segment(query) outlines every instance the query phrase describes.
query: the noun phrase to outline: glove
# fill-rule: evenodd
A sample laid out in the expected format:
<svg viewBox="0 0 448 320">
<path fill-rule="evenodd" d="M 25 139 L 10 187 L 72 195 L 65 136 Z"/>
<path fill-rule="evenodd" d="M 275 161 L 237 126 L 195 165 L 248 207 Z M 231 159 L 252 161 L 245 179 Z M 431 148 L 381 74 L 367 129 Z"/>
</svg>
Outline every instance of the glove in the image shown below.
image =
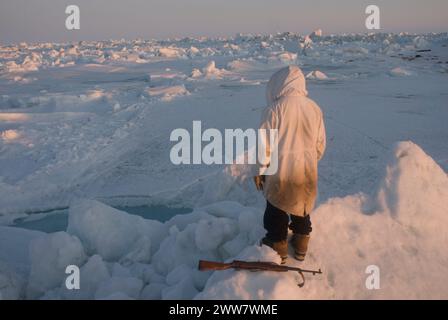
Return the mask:
<svg viewBox="0 0 448 320">
<path fill-rule="evenodd" d="M 257 189 L 259 191 L 263 190 L 263 185 L 265 181 L 265 176 L 261 175 L 257 176 L 254 177 L 254 182 Z"/>
</svg>

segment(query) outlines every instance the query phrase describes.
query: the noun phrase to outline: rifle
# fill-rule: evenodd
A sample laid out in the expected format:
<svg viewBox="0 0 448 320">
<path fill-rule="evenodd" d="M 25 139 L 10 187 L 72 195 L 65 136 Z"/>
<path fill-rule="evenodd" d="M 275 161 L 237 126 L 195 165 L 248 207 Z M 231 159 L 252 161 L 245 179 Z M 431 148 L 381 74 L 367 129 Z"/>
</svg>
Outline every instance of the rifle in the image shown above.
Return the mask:
<svg viewBox="0 0 448 320">
<path fill-rule="evenodd" d="M 303 287 L 305 283 L 304 273 L 310 273 L 313 275 L 322 274 L 321 269 L 317 270 L 310 270 L 302 269 L 297 267 L 293 267 L 281 265 L 273 262 L 249 261 L 243 261 L 235 260 L 229 263 L 225 263 L 209 261 L 200 260 L 199 263 L 198 268 L 200 271 L 221 270 L 234 269 L 238 270 L 261 271 L 269 271 L 280 272 L 297 271 L 303 280 L 297 284 L 299 287 Z"/>
</svg>

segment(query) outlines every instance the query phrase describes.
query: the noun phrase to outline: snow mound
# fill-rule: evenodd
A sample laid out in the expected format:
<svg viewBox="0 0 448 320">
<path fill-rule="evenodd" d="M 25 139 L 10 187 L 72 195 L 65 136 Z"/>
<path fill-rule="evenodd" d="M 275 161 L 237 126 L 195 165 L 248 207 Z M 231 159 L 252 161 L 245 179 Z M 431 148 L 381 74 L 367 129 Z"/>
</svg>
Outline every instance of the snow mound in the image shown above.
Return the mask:
<svg viewBox="0 0 448 320">
<path fill-rule="evenodd" d="M 227 64 L 228 69 L 238 72 L 243 72 L 254 71 L 263 70 L 269 67 L 265 64 L 259 61 L 257 61 L 253 59 L 238 59 L 232 61 Z"/>
<path fill-rule="evenodd" d="M 273 273 L 257 274 L 233 271 L 217 272 L 210 278 L 204 290 L 197 298 L 226 299 L 396 299 L 446 298 L 448 294 L 445 284 L 448 280 L 448 255 L 445 249 L 448 245 L 446 208 L 448 204 L 448 178 L 445 172 L 427 155 L 416 145 L 411 142 L 403 142 L 398 144 L 387 166 L 385 178 L 380 185 L 378 192 L 373 195 L 358 194 L 341 198 L 334 198 L 319 206 L 313 213 L 314 231 L 310 245 L 310 254 L 305 264 L 309 268 L 318 266 L 323 268 L 324 276 L 308 277 L 305 289 L 297 288 L 297 279 L 292 273 L 281 275 Z M 249 247 L 238 257 L 242 259 L 276 261 L 277 257 L 267 248 Z M 366 268 L 371 265 L 380 267 L 381 283 L 381 290 L 366 290 Z M 295 264 L 289 259 L 288 264 Z"/>
<path fill-rule="evenodd" d="M 273 55 L 268 58 L 268 62 L 272 64 L 273 63 L 279 62 L 286 65 L 293 64 L 297 61 L 297 55 L 298 54 L 286 51 L 284 52 L 283 52 L 276 54 Z"/>
<path fill-rule="evenodd" d="M 185 96 L 190 94 L 183 84 L 182 85 L 168 86 L 161 86 L 148 88 L 146 91 L 150 97 L 160 97 L 162 101 L 170 101 L 177 97 L 181 96 Z"/>
<path fill-rule="evenodd" d="M 307 74 L 306 77 L 307 79 L 320 80 L 328 80 L 328 76 L 324 73 L 318 70 L 316 70 Z"/>
<path fill-rule="evenodd" d="M 33 77 L 23 77 L 19 75 L 20 76 L 15 76 L 13 77 L 13 81 L 21 84 L 28 84 L 32 82 L 37 80 L 37 78 Z"/>
<path fill-rule="evenodd" d="M 444 226 L 448 222 L 448 218 L 446 214 L 446 210 L 448 203 L 448 179 L 446 174 L 441 167 L 418 146 L 411 142 L 401 142 L 396 146 L 392 162 L 387 166 L 384 179 L 378 191 L 378 203 L 380 210 L 388 213 L 401 222 L 407 225 L 418 224 L 420 229 L 424 229 L 435 231 L 440 229 L 442 220 Z"/>
<path fill-rule="evenodd" d="M 84 102 L 90 102 L 100 100 L 105 100 L 109 98 L 111 98 L 111 94 L 107 92 L 103 91 L 105 90 L 95 89 L 97 90 L 88 90 L 85 94 L 81 94 L 80 97 L 80 99 Z"/>
<path fill-rule="evenodd" d="M 161 47 L 163 48 L 159 48 L 158 51 L 159 56 L 167 58 L 178 58 L 183 56 L 184 55 L 184 51 L 182 49 L 174 47 Z"/>
<path fill-rule="evenodd" d="M 412 72 L 406 69 L 400 67 L 396 67 L 390 71 L 390 74 L 393 76 L 411 76 L 412 74 Z"/>
<path fill-rule="evenodd" d="M 352 47 L 350 46 L 343 49 L 344 54 L 354 56 L 359 55 L 361 56 L 368 55 L 369 51 L 368 49 L 358 46 L 354 46 Z"/>
</svg>

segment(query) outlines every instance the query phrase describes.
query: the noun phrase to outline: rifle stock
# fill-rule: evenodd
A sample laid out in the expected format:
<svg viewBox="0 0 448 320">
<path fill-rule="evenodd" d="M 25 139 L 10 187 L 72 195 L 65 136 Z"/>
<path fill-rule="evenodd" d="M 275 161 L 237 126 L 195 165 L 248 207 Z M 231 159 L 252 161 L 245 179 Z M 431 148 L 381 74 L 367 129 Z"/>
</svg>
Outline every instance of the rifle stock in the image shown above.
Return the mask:
<svg viewBox="0 0 448 320">
<path fill-rule="evenodd" d="M 230 263 L 223 263 L 210 261 L 200 260 L 199 263 L 198 269 L 201 271 L 221 270 L 226 270 L 232 268 L 232 264 Z"/>
</svg>

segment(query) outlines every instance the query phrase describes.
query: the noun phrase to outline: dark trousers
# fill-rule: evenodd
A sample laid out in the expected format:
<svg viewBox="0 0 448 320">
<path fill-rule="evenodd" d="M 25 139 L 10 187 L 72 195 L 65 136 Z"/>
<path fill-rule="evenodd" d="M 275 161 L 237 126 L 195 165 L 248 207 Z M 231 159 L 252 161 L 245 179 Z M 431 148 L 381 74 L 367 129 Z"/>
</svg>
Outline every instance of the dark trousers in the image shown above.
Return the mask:
<svg viewBox="0 0 448 320">
<path fill-rule="evenodd" d="M 282 241 L 287 239 L 288 230 L 288 226 L 295 233 L 299 234 L 306 235 L 310 234 L 312 230 L 310 216 L 308 213 L 305 217 L 301 217 L 293 215 L 290 215 L 284 211 L 274 206 L 267 201 L 266 209 L 264 215 L 264 227 L 267 232 L 266 237 L 270 240 L 275 242 Z M 290 222 L 291 217 L 291 224 Z"/>
</svg>

